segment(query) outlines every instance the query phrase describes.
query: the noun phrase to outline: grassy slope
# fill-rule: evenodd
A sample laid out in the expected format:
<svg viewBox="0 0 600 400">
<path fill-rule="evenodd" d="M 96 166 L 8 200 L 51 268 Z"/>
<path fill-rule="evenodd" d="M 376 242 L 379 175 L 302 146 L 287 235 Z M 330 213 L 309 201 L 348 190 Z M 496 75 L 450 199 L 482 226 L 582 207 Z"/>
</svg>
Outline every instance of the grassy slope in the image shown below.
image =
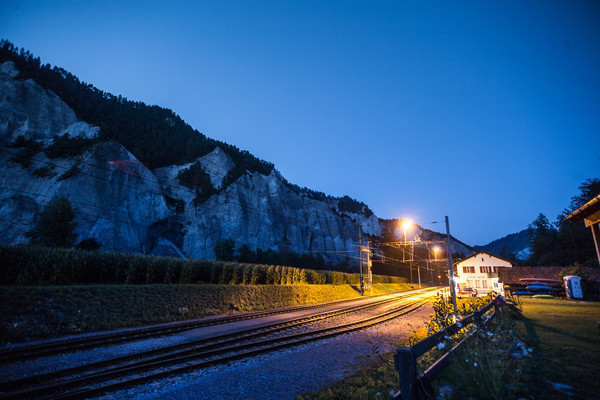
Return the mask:
<svg viewBox="0 0 600 400">
<path fill-rule="evenodd" d="M 537 398 L 546 398 L 549 390 L 547 382 L 563 383 L 574 387 L 572 398 L 583 399 L 596 399 L 600 397 L 600 331 L 598 324 L 600 320 L 600 302 L 580 302 L 561 300 L 537 299 L 523 299 L 523 318 L 519 323 L 525 341 L 535 349 L 530 372 L 526 378 L 526 382 L 530 383 L 531 393 Z M 552 398 L 569 398 L 568 396 L 552 390 Z"/>
<path fill-rule="evenodd" d="M 93 285 L 86 286 L 6 287 L 0 287 L 0 304 L 3 311 L 0 316 L 0 342 L 19 341 L 95 331 L 190 319 L 236 311 L 247 311 L 323 302 L 359 296 L 357 289 L 350 285 L 285 285 L 281 286 L 261 285 L 252 286 L 206 285 Z M 377 294 L 408 289 L 408 284 L 375 284 L 373 294 Z"/>
</svg>

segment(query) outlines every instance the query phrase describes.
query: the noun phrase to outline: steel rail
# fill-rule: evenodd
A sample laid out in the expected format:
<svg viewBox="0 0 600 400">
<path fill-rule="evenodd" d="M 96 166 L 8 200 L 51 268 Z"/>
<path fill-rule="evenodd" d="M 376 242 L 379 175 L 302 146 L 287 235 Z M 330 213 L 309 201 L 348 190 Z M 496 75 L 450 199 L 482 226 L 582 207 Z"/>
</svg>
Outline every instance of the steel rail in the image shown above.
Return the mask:
<svg viewBox="0 0 600 400">
<path fill-rule="evenodd" d="M 162 325 L 129 329 L 125 331 L 111 332 L 80 337 L 59 339 L 46 342 L 27 345 L 17 345 L 6 348 L 0 349 L 0 364 L 6 364 L 17 361 L 21 361 L 42 356 L 78 351 L 84 349 L 143 339 L 153 337 L 164 336 L 192 329 L 263 317 L 304 310 L 320 308 L 337 304 L 349 303 L 364 299 L 363 297 L 352 299 L 347 299 L 324 303 L 301 306 L 288 307 L 272 310 L 251 312 L 233 316 L 220 317 L 189 321 L 170 323 Z M 386 295 L 377 295 L 372 298 L 380 297 Z"/>
<path fill-rule="evenodd" d="M 415 294 L 400 294 L 389 299 L 384 299 L 371 303 L 347 307 L 317 314 L 245 329 L 238 331 L 195 340 L 175 345 L 168 346 L 120 357 L 110 359 L 42 374 L 34 375 L 16 380 L 0 383 L 0 390 L 5 392 L 15 388 L 27 387 L 63 377 L 109 366 L 113 367 L 117 365 L 167 353 L 172 353 L 182 354 L 200 348 L 207 349 L 254 338 L 293 328 L 315 322 L 379 306 L 383 304 L 400 300 Z"/>
</svg>

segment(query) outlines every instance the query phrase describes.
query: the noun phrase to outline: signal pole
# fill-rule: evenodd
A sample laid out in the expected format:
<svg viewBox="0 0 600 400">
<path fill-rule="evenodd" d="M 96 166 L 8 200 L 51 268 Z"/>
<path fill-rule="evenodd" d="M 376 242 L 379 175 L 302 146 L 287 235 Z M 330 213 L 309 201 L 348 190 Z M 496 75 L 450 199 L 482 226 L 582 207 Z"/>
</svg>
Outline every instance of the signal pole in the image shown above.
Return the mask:
<svg viewBox="0 0 600 400">
<path fill-rule="evenodd" d="M 420 289 L 421 287 L 420 270 L 420 266 L 418 262 L 416 266 L 417 267 L 418 277 L 418 283 Z M 411 262 L 414 256 L 414 249 L 412 243 L 411 246 Z"/>
<path fill-rule="evenodd" d="M 372 288 L 372 266 L 370 246 L 370 242 L 367 242 L 367 246 L 362 246 L 361 235 L 361 231 L 359 226 L 359 241 L 360 271 L 360 294 L 364 295 L 365 290 L 368 290 L 370 294 Z"/>
</svg>

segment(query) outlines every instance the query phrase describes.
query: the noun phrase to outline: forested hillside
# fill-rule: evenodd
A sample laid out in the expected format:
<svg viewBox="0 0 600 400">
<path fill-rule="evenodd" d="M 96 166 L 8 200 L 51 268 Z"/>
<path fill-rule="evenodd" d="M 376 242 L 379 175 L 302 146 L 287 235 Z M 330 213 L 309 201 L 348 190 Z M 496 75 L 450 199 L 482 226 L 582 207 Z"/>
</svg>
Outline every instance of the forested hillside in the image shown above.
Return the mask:
<svg viewBox="0 0 600 400">
<path fill-rule="evenodd" d="M 20 73 L 17 79 L 32 79 L 45 88 L 53 91 L 74 110 L 79 119 L 100 127 L 101 138 L 114 140 L 123 145 L 151 170 L 169 165 L 189 163 L 210 152 L 219 145 L 233 160 L 237 167 L 233 174 L 240 175 L 245 170 L 269 175 L 274 165 L 257 158 L 249 153 L 229 144 L 208 138 L 187 124 L 171 110 L 157 106 L 152 106 L 108 93 L 79 80 L 76 76 L 61 68 L 47 64 L 41 64 L 39 57 L 35 58 L 29 51 L 18 49 L 10 42 L 3 40 L 0 44 L 0 63 L 12 60 Z"/>
<path fill-rule="evenodd" d="M 81 81 L 75 76 L 62 68 L 41 63 L 40 58 L 34 56 L 27 50 L 18 48 L 5 39 L 0 44 L 0 64 L 6 61 L 12 61 L 20 72 L 18 79 L 32 79 L 44 88 L 51 90 L 73 109 L 79 119 L 100 127 L 99 140 L 114 140 L 129 150 L 139 161 L 152 170 L 170 165 L 179 165 L 192 162 L 220 147 L 232 160 L 235 164 L 224 179 L 222 188 L 226 188 L 246 172 L 257 172 L 268 176 L 274 168 L 272 163 L 259 159 L 245 150 L 240 150 L 236 146 L 210 138 L 190 126 L 171 110 L 155 105 L 148 105 L 142 102 L 129 100 L 119 95 L 114 95 Z M 363 203 L 345 196 L 340 199 L 340 210 L 364 214 L 368 217 L 372 215 L 372 211 Z M 206 189 L 206 175 L 200 168 L 190 168 L 185 177 L 186 186 Z M 329 195 L 306 188 L 302 188 L 287 181 L 282 177 L 285 184 L 296 193 L 321 201 L 332 199 Z M 198 201 L 205 201 L 207 196 L 199 196 Z"/>
<path fill-rule="evenodd" d="M 527 228 L 518 232 L 510 234 L 502 238 L 493 241 L 485 245 L 475 246 L 475 249 L 485 251 L 492 254 L 510 261 L 517 262 L 522 254 L 527 253 L 527 249 L 529 245 L 529 236 Z"/>
</svg>

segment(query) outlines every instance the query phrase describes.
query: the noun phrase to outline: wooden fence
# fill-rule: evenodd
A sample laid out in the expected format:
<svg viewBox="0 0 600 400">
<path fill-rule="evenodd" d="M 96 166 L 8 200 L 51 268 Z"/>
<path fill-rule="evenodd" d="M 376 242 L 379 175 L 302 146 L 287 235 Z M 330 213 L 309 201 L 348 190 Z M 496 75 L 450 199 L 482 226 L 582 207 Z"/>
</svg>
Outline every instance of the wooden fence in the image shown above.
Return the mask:
<svg viewBox="0 0 600 400">
<path fill-rule="evenodd" d="M 461 329 L 472 323 L 476 323 L 480 327 L 487 327 L 492 320 L 497 314 L 499 307 L 505 306 L 506 302 L 503 297 L 499 296 L 477 311 L 443 330 L 436 333 L 416 343 L 410 347 L 406 347 L 398 348 L 394 357 L 395 363 L 395 367 L 399 374 L 400 391 L 394 395 L 394 399 L 409 400 L 417 400 L 421 398 L 420 393 L 424 392 L 423 382 L 430 382 L 436 378 L 449 364 L 451 358 L 456 352 L 471 336 L 468 336 L 457 344 L 447 353 L 439 359 L 422 374 L 417 376 L 416 362 L 418 358 L 434 347 L 443 342 L 445 337 L 456 334 Z M 492 308 L 494 308 L 494 312 L 490 316 L 490 318 L 484 318 L 484 314 Z"/>
</svg>

